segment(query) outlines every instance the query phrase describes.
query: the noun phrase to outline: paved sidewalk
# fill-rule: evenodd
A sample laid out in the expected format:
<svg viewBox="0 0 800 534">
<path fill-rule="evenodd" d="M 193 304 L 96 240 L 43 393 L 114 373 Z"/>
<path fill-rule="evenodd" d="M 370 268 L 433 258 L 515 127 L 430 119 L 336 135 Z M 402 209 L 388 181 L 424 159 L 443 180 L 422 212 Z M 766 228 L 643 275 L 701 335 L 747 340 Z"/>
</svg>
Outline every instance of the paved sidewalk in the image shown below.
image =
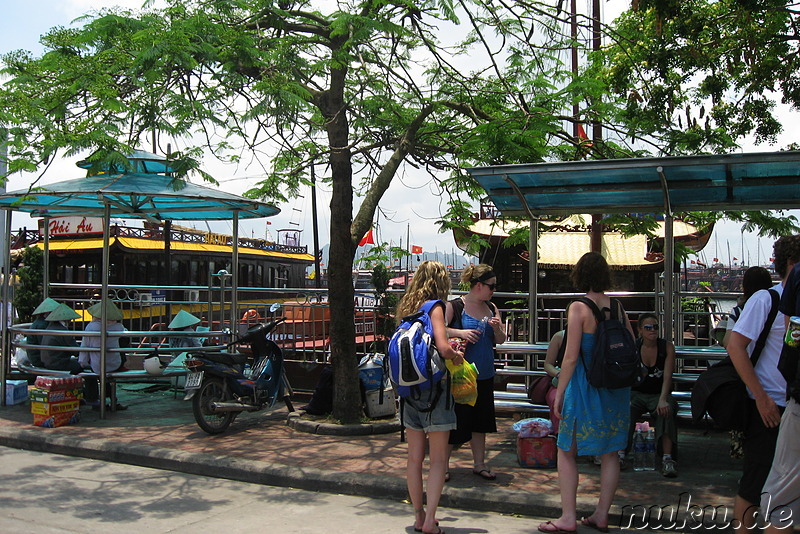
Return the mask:
<svg viewBox="0 0 800 534">
<path fill-rule="evenodd" d="M 240 415 L 224 435 L 211 436 L 200 430 L 193 420 L 190 403 L 174 398 L 174 393 L 143 385 L 119 384 L 119 399 L 130 408 L 99 419 L 99 413 L 83 406 L 81 422 L 75 425 L 51 429 L 33 426 L 29 405 L 0 407 L 0 445 L 18 448 L 93 458 L 230 479 L 318 491 L 406 500 L 405 478 L 406 444 L 399 441 L 399 433 L 360 435 L 320 435 L 297 430 L 286 424 L 287 414 L 284 407 L 272 413 L 259 412 Z M 726 510 L 729 518 L 741 463 L 728 456 L 727 433 L 704 434 L 700 429 L 688 427 L 680 429 L 679 477 L 666 480 L 657 472 L 622 472 L 613 510 L 616 524 L 627 524 L 634 511 L 641 517 L 643 508 L 662 507 L 668 516 L 674 511 L 677 519 L 696 514 L 703 507 L 717 507 L 717 524 Z M 499 432 L 488 438 L 488 461 L 498 476 L 496 482 L 485 481 L 472 474 L 469 448 L 456 451 L 451 464 L 451 480 L 445 487 L 441 505 L 456 508 L 549 517 L 557 517 L 560 507 L 557 470 L 519 468 L 516 457 L 516 434 L 511 430 L 512 418 L 498 419 Z M 588 458 L 579 460 L 580 479 L 578 493 L 579 511 L 586 515 L 592 511 L 599 489 L 599 469 Z M 653 508 L 649 512 L 648 526 L 654 526 Z"/>
</svg>

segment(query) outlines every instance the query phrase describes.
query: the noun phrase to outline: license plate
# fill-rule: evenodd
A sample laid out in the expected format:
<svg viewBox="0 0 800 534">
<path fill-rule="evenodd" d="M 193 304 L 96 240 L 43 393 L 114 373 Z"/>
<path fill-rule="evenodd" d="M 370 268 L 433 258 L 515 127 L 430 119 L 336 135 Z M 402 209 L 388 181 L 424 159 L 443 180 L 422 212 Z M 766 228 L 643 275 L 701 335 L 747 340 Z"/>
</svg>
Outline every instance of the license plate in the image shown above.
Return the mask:
<svg viewBox="0 0 800 534">
<path fill-rule="evenodd" d="M 195 389 L 200 387 L 202 380 L 204 372 L 192 372 L 187 374 L 185 386 L 185 389 Z"/>
</svg>

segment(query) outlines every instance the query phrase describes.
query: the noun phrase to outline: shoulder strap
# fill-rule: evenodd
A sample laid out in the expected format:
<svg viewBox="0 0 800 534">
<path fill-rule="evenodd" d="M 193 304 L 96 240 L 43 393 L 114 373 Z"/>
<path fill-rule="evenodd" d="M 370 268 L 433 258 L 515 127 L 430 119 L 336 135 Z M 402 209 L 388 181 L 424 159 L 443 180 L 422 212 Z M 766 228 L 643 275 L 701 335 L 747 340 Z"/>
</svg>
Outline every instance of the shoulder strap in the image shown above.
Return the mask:
<svg viewBox="0 0 800 534">
<path fill-rule="evenodd" d="M 429 315 L 431 311 L 435 306 L 439 304 L 443 304 L 441 300 L 433 299 L 424 303 L 420 310 L 421 311 Z"/>
<path fill-rule="evenodd" d="M 752 365 L 755 366 L 764 348 L 773 324 L 778 312 L 780 298 L 777 292 L 769 288 L 769 292 L 771 296 L 771 307 L 764 326 L 754 348 L 751 358 Z"/>
<path fill-rule="evenodd" d="M 454 328 L 461 328 L 461 317 L 464 307 L 464 300 L 460 297 L 456 298 L 447 302 L 452 305 L 453 312 L 453 316 L 447 327 Z"/>
<path fill-rule="evenodd" d="M 599 323 L 605 320 L 605 316 L 595 303 L 595 302 L 587 297 L 582 297 L 578 299 L 578 300 L 588 306 L 592 311 L 594 315 L 597 322 Z"/>
</svg>

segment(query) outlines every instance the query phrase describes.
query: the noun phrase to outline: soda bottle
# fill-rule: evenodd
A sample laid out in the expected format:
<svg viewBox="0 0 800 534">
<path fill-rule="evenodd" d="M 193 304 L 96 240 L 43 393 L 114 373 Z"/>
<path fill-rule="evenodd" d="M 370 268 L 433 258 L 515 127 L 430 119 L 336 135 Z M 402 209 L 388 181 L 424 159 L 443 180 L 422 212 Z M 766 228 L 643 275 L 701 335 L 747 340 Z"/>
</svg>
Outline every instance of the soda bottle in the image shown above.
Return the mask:
<svg viewBox="0 0 800 534">
<path fill-rule="evenodd" d="M 633 444 L 633 455 L 634 471 L 645 471 L 645 458 L 646 450 L 645 437 L 641 429 L 637 428 L 634 435 Z"/>
<path fill-rule="evenodd" d="M 644 470 L 651 471 L 655 470 L 656 448 L 654 428 L 650 428 L 646 434 L 645 439 Z"/>
</svg>

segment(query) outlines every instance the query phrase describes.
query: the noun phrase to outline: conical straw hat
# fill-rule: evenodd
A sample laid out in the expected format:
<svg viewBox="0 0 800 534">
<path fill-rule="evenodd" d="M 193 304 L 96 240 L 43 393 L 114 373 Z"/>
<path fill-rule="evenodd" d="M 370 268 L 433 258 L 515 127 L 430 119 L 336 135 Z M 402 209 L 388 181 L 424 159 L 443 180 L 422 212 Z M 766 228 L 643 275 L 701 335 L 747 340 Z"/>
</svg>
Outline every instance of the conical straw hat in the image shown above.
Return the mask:
<svg viewBox="0 0 800 534">
<path fill-rule="evenodd" d="M 55 300 L 48 297 L 41 302 L 34 310 L 31 315 L 35 315 L 47 313 L 48 314 L 57 308 L 60 304 Z"/>
<path fill-rule="evenodd" d="M 57 321 L 66 321 L 79 318 L 81 316 L 66 304 L 62 303 L 46 317 L 45 320 L 50 322 Z"/>
<path fill-rule="evenodd" d="M 174 329 L 185 328 L 200 323 L 201 321 L 200 319 L 182 309 L 173 319 L 167 328 Z"/>
<path fill-rule="evenodd" d="M 107 320 L 119 321 L 123 319 L 123 315 L 119 308 L 109 299 L 106 299 L 107 313 Z M 94 318 L 101 318 L 102 302 L 98 302 L 88 308 L 87 310 Z"/>
</svg>

